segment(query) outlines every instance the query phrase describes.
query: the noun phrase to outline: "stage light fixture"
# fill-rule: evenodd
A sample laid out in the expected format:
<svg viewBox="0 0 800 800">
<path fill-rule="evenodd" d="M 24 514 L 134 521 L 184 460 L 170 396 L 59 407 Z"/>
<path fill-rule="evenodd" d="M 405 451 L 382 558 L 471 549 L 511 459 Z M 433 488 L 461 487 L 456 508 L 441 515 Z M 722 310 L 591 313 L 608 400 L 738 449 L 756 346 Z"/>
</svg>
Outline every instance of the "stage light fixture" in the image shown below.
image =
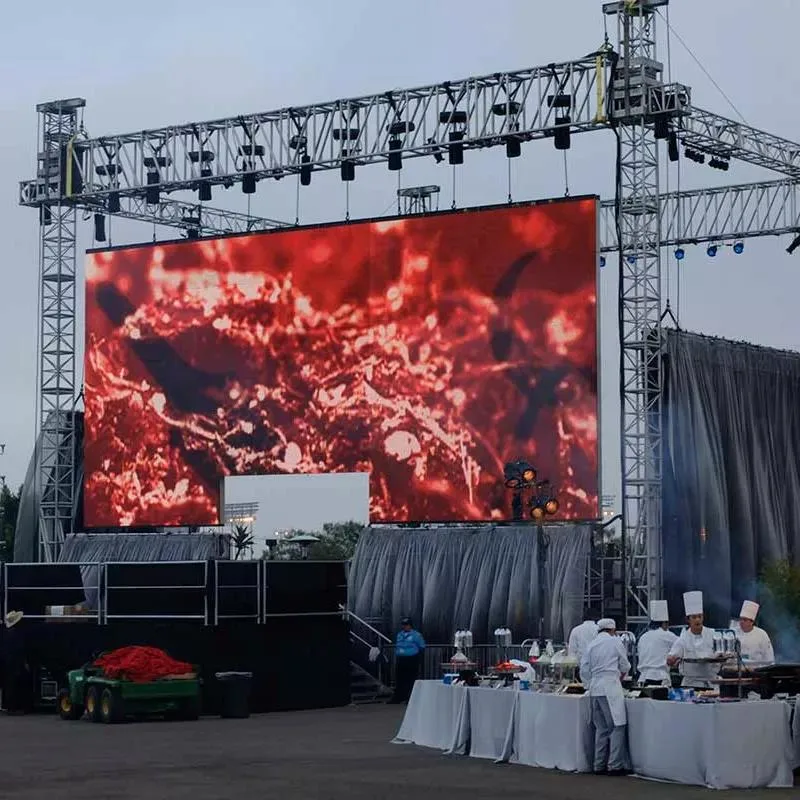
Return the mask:
<svg viewBox="0 0 800 800">
<path fill-rule="evenodd" d="M 729 162 L 717 156 L 712 156 L 709 161 L 708 164 L 711 168 L 723 171 L 728 171 L 729 167 Z"/>
<path fill-rule="evenodd" d="M 544 507 L 536 505 L 530 509 L 530 514 L 531 518 L 537 521 L 540 521 L 544 519 L 546 513 Z"/>
<path fill-rule="evenodd" d="M 110 214 L 119 213 L 121 209 L 120 196 L 118 191 L 113 191 L 108 194 L 107 209 Z"/>
<path fill-rule="evenodd" d="M 106 242 L 105 222 L 105 218 L 103 214 L 94 214 L 94 240 L 98 242 Z"/>
<path fill-rule="evenodd" d="M 630 265 L 635 265 L 637 260 L 637 257 L 633 255 L 629 255 L 628 257 L 627 255 L 626 262 Z"/>
<path fill-rule="evenodd" d="M 707 248 L 707 255 L 712 258 L 716 256 L 718 251 L 718 246 L 716 245 L 709 245 Z"/>
<path fill-rule="evenodd" d="M 345 158 L 341 161 L 340 170 L 341 180 L 345 182 L 350 182 L 355 180 L 355 161 L 349 158 Z"/>
<path fill-rule="evenodd" d="M 571 134 L 570 130 L 571 116 L 567 115 L 554 117 L 556 126 L 554 134 L 554 145 L 556 150 L 568 150 L 571 146 Z"/>
<path fill-rule="evenodd" d="M 256 191 L 256 177 L 254 173 L 250 172 L 246 172 L 243 176 L 242 181 L 242 192 L 245 194 L 254 194 Z"/>
<path fill-rule="evenodd" d="M 198 197 L 201 202 L 212 201 L 212 184 L 207 180 L 202 180 L 199 185 Z M 213 173 L 210 166 L 203 166 L 200 171 L 200 176 L 205 179 L 210 178 Z"/>
<path fill-rule="evenodd" d="M 800 247 L 800 234 L 797 234 L 790 244 L 786 250 L 787 254 L 792 255 L 797 248 Z"/>
<path fill-rule="evenodd" d="M 680 157 L 678 141 L 676 132 L 674 130 L 670 130 L 667 137 L 668 145 L 668 155 L 670 162 L 678 162 Z"/>
<path fill-rule="evenodd" d="M 674 255 L 676 259 L 676 260 L 680 261 L 684 259 L 685 257 L 685 251 L 683 248 L 679 247 L 674 251 Z"/>
<path fill-rule="evenodd" d="M 705 154 L 704 154 L 689 147 L 684 148 L 684 154 L 686 158 L 696 163 L 701 164 L 705 164 Z"/>
<path fill-rule="evenodd" d="M 309 155 L 305 154 L 301 156 L 300 179 L 300 184 L 303 186 L 309 186 L 311 182 L 312 170 L 310 165 L 311 159 Z"/>
<path fill-rule="evenodd" d="M 464 145 L 462 141 L 464 137 L 464 131 L 450 131 L 448 137 L 449 142 L 448 149 L 448 160 L 451 165 L 459 165 L 463 164 Z"/>
<path fill-rule="evenodd" d="M 394 137 L 389 139 L 388 145 L 389 149 L 388 164 L 388 169 L 391 171 L 398 171 L 402 169 L 402 143 L 400 139 Z"/>
<path fill-rule="evenodd" d="M 654 121 L 654 137 L 658 140 L 664 140 L 668 138 L 670 132 L 669 119 L 666 113 L 660 113 L 655 116 Z"/>
<path fill-rule="evenodd" d="M 600 268 L 602 268 L 606 266 L 606 259 L 605 257 L 601 255 L 599 259 L 599 264 Z"/>
<path fill-rule="evenodd" d="M 559 504 L 556 498 L 551 498 L 546 501 L 544 508 L 546 514 L 553 515 L 557 513 L 559 509 Z"/>
<path fill-rule="evenodd" d="M 744 250 L 744 244 L 741 240 L 734 243 L 732 248 L 734 253 L 738 255 L 742 254 Z"/>
<path fill-rule="evenodd" d="M 536 480 L 536 472 L 533 468 L 529 467 L 524 469 L 522 473 L 522 477 L 525 482 L 530 483 Z"/>
<path fill-rule="evenodd" d="M 515 461 L 504 464 L 504 474 L 505 484 L 507 488 L 518 489 L 529 487 L 536 479 L 536 470 L 527 461 Z"/>
<path fill-rule="evenodd" d="M 508 159 L 521 157 L 521 140 L 516 136 L 511 135 L 506 138 L 506 154 Z"/>
<path fill-rule="evenodd" d="M 145 197 L 147 205 L 158 205 L 160 200 L 159 185 L 159 176 L 158 172 L 148 171 L 146 177 L 147 187 L 145 191 Z"/>
</svg>

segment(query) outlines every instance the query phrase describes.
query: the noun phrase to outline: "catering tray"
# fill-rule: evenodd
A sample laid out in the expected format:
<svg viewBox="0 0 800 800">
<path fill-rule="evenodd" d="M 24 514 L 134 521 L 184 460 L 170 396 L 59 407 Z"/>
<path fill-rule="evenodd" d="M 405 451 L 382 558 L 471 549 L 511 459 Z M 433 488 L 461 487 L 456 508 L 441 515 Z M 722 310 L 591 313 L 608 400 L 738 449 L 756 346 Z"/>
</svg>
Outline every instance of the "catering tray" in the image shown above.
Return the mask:
<svg viewBox="0 0 800 800">
<path fill-rule="evenodd" d="M 686 663 L 701 664 L 720 664 L 731 659 L 735 658 L 735 654 L 720 654 L 708 657 L 684 658 L 681 660 Z"/>
</svg>

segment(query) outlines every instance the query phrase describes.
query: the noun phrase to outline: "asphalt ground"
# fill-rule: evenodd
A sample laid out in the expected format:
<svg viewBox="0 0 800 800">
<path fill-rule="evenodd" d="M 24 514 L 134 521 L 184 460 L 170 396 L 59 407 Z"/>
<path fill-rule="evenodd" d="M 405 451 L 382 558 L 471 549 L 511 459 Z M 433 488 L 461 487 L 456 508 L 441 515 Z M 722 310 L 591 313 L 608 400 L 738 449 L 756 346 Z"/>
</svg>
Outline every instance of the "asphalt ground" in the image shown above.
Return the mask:
<svg viewBox="0 0 800 800">
<path fill-rule="evenodd" d="M 401 722 L 403 709 L 390 706 L 364 706 L 339 709 L 262 715 L 243 720 L 204 718 L 198 722 L 133 722 L 115 726 L 63 721 L 48 715 L 0 718 L 0 798 L 48 800 L 123 800 L 242 800 L 280 798 L 371 800 L 484 800 L 596 800 L 601 797 L 671 800 L 719 797 L 729 800 L 763 797 L 775 800 L 797 796 L 796 790 L 729 791 L 721 794 L 704 789 L 624 778 L 566 774 L 463 757 L 449 757 L 432 750 L 390 743 Z"/>
</svg>

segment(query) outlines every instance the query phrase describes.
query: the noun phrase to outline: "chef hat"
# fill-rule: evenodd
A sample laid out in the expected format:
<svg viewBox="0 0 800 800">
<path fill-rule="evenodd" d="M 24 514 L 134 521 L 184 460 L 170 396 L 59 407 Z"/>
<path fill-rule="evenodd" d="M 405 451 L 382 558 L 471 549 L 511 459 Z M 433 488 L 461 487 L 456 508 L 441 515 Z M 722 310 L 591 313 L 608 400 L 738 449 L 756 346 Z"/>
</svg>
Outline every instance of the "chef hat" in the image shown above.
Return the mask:
<svg viewBox="0 0 800 800">
<path fill-rule="evenodd" d="M 598 621 L 597 626 L 599 631 L 609 631 L 616 630 L 616 624 L 614 620 L 609 618 L 603 618 Z"/>
<path fill-rule="evenodd" d="M 665 600 L 651 600 L 649 606 L 649 614 L 651 622 L 669 622 L 668 602 Z"/>
<path fill-rule="evenodd" d="M 760 606 L 758 603 L 747 600 L 743 602 L 739 617 L 755 621 L 759 611 Z"/>
<path fill-rule="evenodd" d="M 703 615 L 703 595 L 702 591 L 690 591 L 683 594 L 684 607 L 686 616 L 699 615 Z"/>
</svg>

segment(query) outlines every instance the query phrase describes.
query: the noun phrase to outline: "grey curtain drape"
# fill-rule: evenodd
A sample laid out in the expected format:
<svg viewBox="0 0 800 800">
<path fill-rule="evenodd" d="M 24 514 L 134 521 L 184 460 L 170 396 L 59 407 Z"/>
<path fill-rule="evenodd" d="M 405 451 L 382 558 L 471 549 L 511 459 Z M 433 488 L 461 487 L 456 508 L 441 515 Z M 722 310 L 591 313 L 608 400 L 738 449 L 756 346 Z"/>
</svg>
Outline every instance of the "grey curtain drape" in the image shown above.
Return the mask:
<svg viewBox="0 0 800 800">
<path fill-rule="evenodd" d="M 715 625 L 726 624 L 732 615 L 737 616 L 742 599 L 756 595 L 759 571 L 770 561 L 789 558 L 797 562 L 800 546 L 800 355 L 677 331 L 667 332 L 665 358 L 663 541 L 665 583 L 674 616 L 682 614 L 681 591 L 703 589 L 707 614 Z"/>
<path fill-rule="evenodd" d="M 450 643 L 457 628 L 472 630 L 476 644 L 493 642 L 493 631 L 498 627 L 510 627 L 515 643 L 538 634 L 537 536 L 535 526 L 486 527 L 420 530 L 372 528 L 362 535 L 350 567 L 349 608 L 363 619 L 382 625 L 387 632 L 395 630 L 403 616 L 410 615 L 429 642 Z M 547 635 L 561 641 L 581 616 L 591 533 L 590 525 L 547 526 L 548 545 L 545 578 L 545 623 Z"/>
</svg>

